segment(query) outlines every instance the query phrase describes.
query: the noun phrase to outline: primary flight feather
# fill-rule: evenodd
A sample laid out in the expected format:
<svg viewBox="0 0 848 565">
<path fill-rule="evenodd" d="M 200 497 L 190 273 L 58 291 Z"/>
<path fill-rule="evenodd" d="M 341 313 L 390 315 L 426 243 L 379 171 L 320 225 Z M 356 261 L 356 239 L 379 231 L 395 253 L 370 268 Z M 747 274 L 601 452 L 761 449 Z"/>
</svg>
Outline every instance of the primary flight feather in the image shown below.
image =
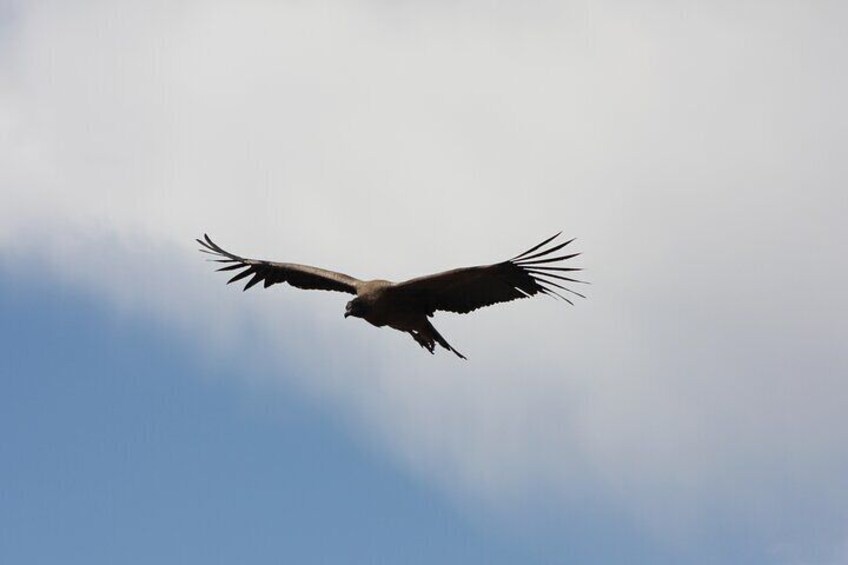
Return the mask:
<svg viewBox="0 0 848 565">
<path fill-rule="evenodd" d="M 216 256 L 213 260 L 225 264 L 217 271 L 237 271 L 227 284 L 250 277 L 243 290 L 262 282 L 264 287 L 284 282 L 301 289 L 336 291 L 356 295 L 346 306 L 344 317 L 359 317 L 377 327 L 387 326 L 409 334 L 424 348 L 433 354 L 436 343 L 462 358 L 467 359 L 441 336 L 428 319 L 437 311 L 468 313 L 486 306 L 541 294 L 560 298 L 571 304 L 571 300 L 559 291 L 584 298 L 582 294 L 564 285 L 584 282 L 570 275 L 581 268 L 564 266 L 562 262 L 577 257 L 579 253 L 555 254 L 575 240 L 556 242 L 558 233 L 521 254 L 501 263 L 456 269 L 395 283 L 384 280 L 364 281 L 348 275 L 307 265 L 244 258 L 224 250 L 205 235 L 196 241 L 202 246 L 201 251 Z"/>
</svg>

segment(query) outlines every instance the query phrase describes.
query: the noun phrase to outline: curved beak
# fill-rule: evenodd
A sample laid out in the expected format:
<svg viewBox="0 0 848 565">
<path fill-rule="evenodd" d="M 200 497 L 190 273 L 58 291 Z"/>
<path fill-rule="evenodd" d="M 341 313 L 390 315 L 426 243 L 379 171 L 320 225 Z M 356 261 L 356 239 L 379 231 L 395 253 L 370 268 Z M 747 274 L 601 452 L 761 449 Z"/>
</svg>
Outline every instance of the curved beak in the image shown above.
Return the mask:
<svg viewBox="0 0 848 565">
<path fill-rule="evenodd" d="M 344 314 L 344 318 L 346 318 L 350 316 L 351 315 L 350 312 L 345 312 Z"/>
</svg>

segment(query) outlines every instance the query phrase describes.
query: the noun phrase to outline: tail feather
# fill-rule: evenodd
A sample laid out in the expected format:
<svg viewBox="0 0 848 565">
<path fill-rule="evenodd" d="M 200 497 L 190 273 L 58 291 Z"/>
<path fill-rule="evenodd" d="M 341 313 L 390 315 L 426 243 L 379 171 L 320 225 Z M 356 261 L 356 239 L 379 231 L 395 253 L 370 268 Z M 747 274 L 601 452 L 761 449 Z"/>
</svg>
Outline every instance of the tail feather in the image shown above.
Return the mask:
<svg viewBox="0 0 848 565">
<path fill-rule="evenodd" d="M 452 352 L 462 359 L 467 361 L 467 358 L 450 345 L 444 338 L 435 328 L 429 321 L 427 323 L 429 332 L 432 332 L 432 337 L 444 348 Z"/>
</svg>

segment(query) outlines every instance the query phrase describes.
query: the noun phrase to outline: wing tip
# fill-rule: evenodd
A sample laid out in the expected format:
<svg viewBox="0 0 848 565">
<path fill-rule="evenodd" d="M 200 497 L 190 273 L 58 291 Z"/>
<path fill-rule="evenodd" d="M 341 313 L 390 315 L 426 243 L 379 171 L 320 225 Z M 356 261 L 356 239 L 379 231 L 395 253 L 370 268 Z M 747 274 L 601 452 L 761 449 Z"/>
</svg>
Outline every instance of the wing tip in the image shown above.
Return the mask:
<svg viewBox="0 0 848 565">
<path fill-rule="evenodd" d="M 527 295 L 541 293 L 556 299 L 560 299 L 574 306 L 574 301 L 562 295 L 561 291 L 586 299 L 585 295 L 555 281 L 591 284 L 587 281 L 579 280 L 557 274 L 556 271 L 574 271 L 583 270 L 582 268 L 562 267 L 553 266 L 549 264 L 568 260 L 580 256 L 581 252 L 552 256 L 557 251 L 576 241 L 578 237 L 573 237 L 562 242 L 554 241 L 564 233 L 560 232 L 512 259 L 508 262 L 525 274 L 532 282 L 533 291 Z"/>
</svg>

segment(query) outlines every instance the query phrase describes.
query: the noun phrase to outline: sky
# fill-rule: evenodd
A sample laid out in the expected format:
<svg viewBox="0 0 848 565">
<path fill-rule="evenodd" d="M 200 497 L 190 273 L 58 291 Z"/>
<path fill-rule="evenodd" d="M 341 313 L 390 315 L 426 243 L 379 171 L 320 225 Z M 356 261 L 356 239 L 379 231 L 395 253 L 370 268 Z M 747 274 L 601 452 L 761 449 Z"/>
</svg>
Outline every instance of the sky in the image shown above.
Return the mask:
<svg viewBox="0 0 848 565">
<path fill-rule="evenodd" d="M 847 8 L 841 2 L 434 2 L 4 1 L 0 5 L 0 558 L 4 562 L 314 562 L 767 563 L 848 564 L 848 298 L 846 196 L 848 131 Z M 523 300 L 463 316 L 439 313 L 433 324 L 469 361 L 440 352 L 431 357 L 407 336 L 342 317 L 346 296 L 278 287 L 241 293 L 203 261 L 193 240 L 204 233 L 242 255 L 313 264 L 364 278 L 403 279 L 439 270 L 507 259 L 560 230 L 573 237 L 591 286 L 574 308 L 546 299 Z"/>
</svg>

